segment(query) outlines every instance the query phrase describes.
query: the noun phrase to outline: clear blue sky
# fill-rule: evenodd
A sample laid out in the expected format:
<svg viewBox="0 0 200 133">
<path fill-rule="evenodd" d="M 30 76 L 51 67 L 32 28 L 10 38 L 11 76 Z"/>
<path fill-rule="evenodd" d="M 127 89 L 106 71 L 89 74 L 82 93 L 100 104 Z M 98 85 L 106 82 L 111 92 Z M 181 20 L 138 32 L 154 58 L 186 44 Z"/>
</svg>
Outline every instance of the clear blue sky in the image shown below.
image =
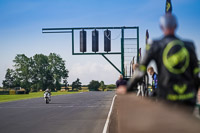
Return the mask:
<svg viewBox="0 0 200 133">
<path fill-rule="evenodd" d="M 144 48 L 145 30 L 149 29 L 151 39 L 152 38 L 156 38 L 161 36 L 161 32 L 158 24 L 160 16 L 164 14 L 165 4 L 165 0 L 0 0 L 0 48 L 1 52 L 0 63 L 0 87 L 2 81 L 4 78 L 7 68 L 12 68 L 13 63 L 12 61 L 17 54 L 25 54 L 30 57 L 38 53 L 42 53 L 48 55 L 51 51 L 61 55 L 62 59 L 66 60 L 66 65 L 70 72 L 69 75 L 69 82 L 71 82 L 78 78 L 86 85 L 91 79 L 103 80 L 107 83 L 114 83 L 119 75 L 117 71 L 110 66 L 101 56 L 71 56 L 70 36 L 65 34 L 42 34 L 40 30 L 44 27 L 59 27 L 104 26 L 140 26 L 140 44 L 142 48 Z M 179 27 L 177 33 L 179 37 L 193 40 L 196 46 L 196 51 L 200 60 L 200 25 L 200 7 L 199 9 L 200 1 L 198 0 L 172 0 L 173 12 L 177 17 L 179 22 Z M 120 56 L 115 56 L 110 58 L 120 68 Z"/>
</svg>

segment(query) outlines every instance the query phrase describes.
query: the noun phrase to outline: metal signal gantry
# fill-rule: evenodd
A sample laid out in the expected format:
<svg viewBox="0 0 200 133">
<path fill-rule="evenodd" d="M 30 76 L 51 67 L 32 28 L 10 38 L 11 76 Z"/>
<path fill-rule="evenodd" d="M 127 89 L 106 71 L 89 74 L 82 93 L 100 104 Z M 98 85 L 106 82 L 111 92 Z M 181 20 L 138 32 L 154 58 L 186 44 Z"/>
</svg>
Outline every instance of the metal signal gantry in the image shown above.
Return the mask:
<svg viewBox="0 0 200 133">
<path fill-rule="evenodd" d="M 137 64 L 139 61 L 139 27 L 128 27 L 122 26 L 124 27 L 88 27 L 68 28 L 44 28 L 42 29 L 42 33 L 70 33 L 72 37 L 72 55 L 102 55 L 114 68 L 126 78 L 130 78 L 131 76 L 130 74 L 128 77 L 127 72 L 125 72 L 125 60 L 126 56 L 128 58 L 125 54 L 130 52 L 131 49 L 136 50 L 137 58 Z M 118 52 L 111 52 L 111 31 L 109 30 L 121 30 L 121 50 Z M 121 71 L 108 59 L 105 55 L 121 55 Z M 80 31 L 80 51 L 79 53 L 75 52 L 74 47 L 74 32 L 76 31 Z M 92 33 L 92 52 L 86 52 L 87 50 L 87 44 L 86 40 L 87 36 L 87 32 L 84 30 L 93 30 Z M 104 33 L 104 52 L 98 52 L 99 50 L 99 34 L 98 30 L 105 30 Z M 136 33 L 137 37 L 127 38 L 126 38 L 124 34 L 125 30 L 136 30 Z M 138 48 L 125 48 L 125 41 L 129 40 L 128 41 L 132 40 L 136 40 L 137 44 L 133 44 Z M 130 57 L 129 62 L 132 62 L 132 58 L 134 57 Z M 129 50 L 128 52 L 124 51 L 128 49 Z M 126 44 L 129 45 L 131 44 Z"/>
</svg>

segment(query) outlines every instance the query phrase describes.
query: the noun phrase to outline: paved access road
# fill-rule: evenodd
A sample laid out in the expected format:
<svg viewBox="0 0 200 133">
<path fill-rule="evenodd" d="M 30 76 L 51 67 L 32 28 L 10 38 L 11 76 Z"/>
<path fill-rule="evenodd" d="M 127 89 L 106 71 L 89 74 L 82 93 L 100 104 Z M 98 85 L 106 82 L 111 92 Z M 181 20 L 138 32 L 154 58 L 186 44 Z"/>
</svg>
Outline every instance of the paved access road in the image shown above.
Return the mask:
<svg viewBox="0 0 200 133">
<path fill-rule="evenodd" d="M 112 99 L 115 94 L 114 92 L 86 92 L 84 93 L 72 94 L 56 96 L 52 97 L 52 100 L 50 104 L 45 104 L 44 98 L 38 98 L 4 103 L 0 103 L 0 133 L 102 133 L 110 107 Z"/>
</svg>

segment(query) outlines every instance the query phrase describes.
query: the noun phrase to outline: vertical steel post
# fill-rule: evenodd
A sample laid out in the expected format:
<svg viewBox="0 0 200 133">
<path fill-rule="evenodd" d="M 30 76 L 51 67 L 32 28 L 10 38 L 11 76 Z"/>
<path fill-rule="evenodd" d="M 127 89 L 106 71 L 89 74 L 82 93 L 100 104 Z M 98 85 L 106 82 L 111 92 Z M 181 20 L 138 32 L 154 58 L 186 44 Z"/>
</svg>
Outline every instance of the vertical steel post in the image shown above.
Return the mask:
<svg viewBox="0 0 200 133">
<path fill-rule="evenodd" d="M 137 63 L 139 63 L 139 27 L 137 27 Z"/>
<path fill-rule="evenodd" d="M 124 28 L 122 28 L 121 31 L 121 73 L 123 76 L 124 77 L 125 76 L 124 69 Z"/>
<path fill-rule="evenodd" d="M 74 55 L 74 29 L 72 29 L 72 55 Z"/>
</svg>

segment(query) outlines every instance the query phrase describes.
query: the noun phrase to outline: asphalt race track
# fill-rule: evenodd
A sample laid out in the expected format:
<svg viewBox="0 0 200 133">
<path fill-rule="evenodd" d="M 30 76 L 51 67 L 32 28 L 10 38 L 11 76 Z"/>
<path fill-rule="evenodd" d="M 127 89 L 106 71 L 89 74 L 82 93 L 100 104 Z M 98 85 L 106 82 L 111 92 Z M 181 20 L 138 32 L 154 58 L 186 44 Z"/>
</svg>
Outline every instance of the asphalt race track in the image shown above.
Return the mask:
<svg viewBox="0 0 200 133">
<path fill-rule="evenodd" d="M 72 94 L 56 96 L 52 97 L 50 104 L 45 104 L 44 98 L 37 98 L 33 99 L 16 101 L 14 102 L 0 103 L 0 133 L 102 133 L 110 107 L 112 99 L 115 94 L 114 92 L 86 92 L 84 93 Z"/>
</svg>

